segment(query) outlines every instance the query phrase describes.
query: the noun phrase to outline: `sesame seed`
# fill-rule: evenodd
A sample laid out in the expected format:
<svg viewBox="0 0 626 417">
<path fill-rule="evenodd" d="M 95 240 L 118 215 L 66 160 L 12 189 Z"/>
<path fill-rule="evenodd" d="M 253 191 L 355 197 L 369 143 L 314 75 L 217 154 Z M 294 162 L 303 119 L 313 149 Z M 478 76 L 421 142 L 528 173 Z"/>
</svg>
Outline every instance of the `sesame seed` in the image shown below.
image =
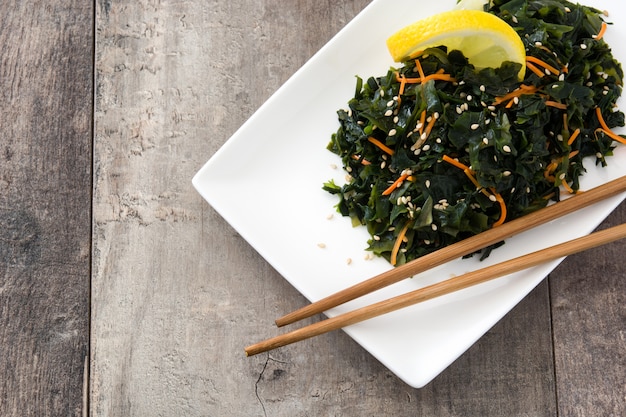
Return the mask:
<svg viewBox="0 0 626 417">
<path fill-rule="evenodd" d="M 431 146 L 430 148 L 430 145 L 424 145 L 422 148 L 423 151 L 427 151 L 430 150 Z"/>
<path fill-rule="evenodd" d="M 439 112 L 435 112 L 434 111 L 433 116 L 435 119 L 439 119 L 440 115 Z"/>
<path fill-rule="evenodd" d="M 385 91 L 381 89 L 380 92 L 380 96 L 383 97 L 385 96 Z"/>
<path fill-rule="evenodd" d="M 433 231 L 437 231 L 438 228 L 437 225 L 433 223 L 432 225 L 431 223 L 431 227 Z"/>
<path fill-rule="evenodd" d="M 536 43 L 535 41 L 535 46 L 538 47 L 544 46 L 542 44 L 542 42 L 538 41 Z"/>
<path fill-rule="evenodd" d="M 583 43 L 584 44 L 580 44 L 580 48 L 583 50 L 587 49 L 587 45 Z"/>
<path fill-rule="evenodd" d="M 497 201 L 497 199 L 495 195 L 492 194 L 490 195 L 489 196 L 490 201 L 495 202 Z"/>
<path fill-rule="evenodd" d="M 439 144 L 443 143 L 442 142 L 442 139 L 441 138 L 438 138 L 434 141 Z"/>
<path fill-rule="evenodd" d="M 482 138 L 484 139 L 482 140 L 485 145 L 488 145 L 489 143 L 489 142 L 488 138 L 484 137 L 486 138 Z"/>
<path fill-rule="evenodd" d="M 487 107 L 489 111 L 495 111 L 496 109 L 496 107 L 492 105 L 491 105 Z"/>
<path fill-rule="evenodd" d="M 375 235 L 373 237 L 374 240 L 379 241 L 380 241 L 381 238 L 379 237 L 381 236 Z"/>
<path fill-rule="evenodd" d="M 510 192 L 512 195 L 515 191 L 516 189 L 514 186 L 513 188 L 511 188 Z"/>
<path fill-rule="evenodd" d="M 347 265 L 350 265 L 352 263 L 352 259 L 351 258 L 347 258 L 346 261 Z"/>
<path fill-rule="evenodd" d="M 571 10 L 570 8 L 566 6 L 564 9 L 568 14 L 569 12 L 570 14 Z"/>
<path fill-rule="evenodd" d="M 480 85 L 479 89 L 481 92 L 485 92 L 486 90 L 486 89 L 485 85 Z"/>
<path fill-rule="evenodd" d="M 507 171 L 509 170 L 503 172 L 503 176 L 507 177 L 511 175 L 512 174 L 511 171 Z"/>
<path fill-rule="evenodd" d="M 425 182 L 425 186 L 428 188 L 430 188 L 431 183 L 430 180 L 426 180 Z"/>
<path fill-rule="evenodd" d="M 459 106 L 457 106 L 456 109 L 457 114 L 459 114 L 459 115 L 463 113 L 463 109 Z"/>
<path fill-rule="evenodd" d="M 512 22 L 517 24 L 518 22 L 518 20 L 515 15 L 512 15 Z"/>
<path fill-rule="evenodd" d="M 352 167 L 348 166 L 347 168 L 346 166 L 346 171 L 348 172 L 352 172 Z"/>
<path fill-rule="evenodd" d="M 318 243 L 317 245 L 318 247 L 324 249 L 322 248 L 326 248 L 326 244 L 324 243 Z"/>
<path fill-rule="evenodd" d="M 395 118 L 394 116 L 393 122 L 397 124 L 399 120 L 399 118 L 397 115 Z"/>
<path fill-rule="evenodd" d="M 530 187 L 527 187 L 526 189 L 526 193 L 528 193 L 528 195 L 531 191 Z"/>
<path fill-rule="evenodd" d="M 603 156 L 599 151 L 597 154 L 596 152 L 596 156 L 598 159 L 602 159 L 603 157 Z"/>
<path fill-rule="evenodd" d="M 396 129 L 391 129 L 388 134 L 388 136 L 392 136 L 396 135 L 397 131 Z"/>
<path fill-rule="evenodd" d="M 326 219 L 329 220 L 333 219 L 334 215 L 333 213 L 329 213 L 331 214 L 327 215 Z"/>
<path fill-rule="evenodd" d="M 608 79 L 609 75 L 607 73 L 603 73 L 602 76 L 603 79 L 606 80 Z"/>
<path fill-rule="evenodd" d="M 387 110 L 384 114 L 387 118 L 388 117 L 393 115 L 393 111 L 391 109 Z"/>
<path fill-rule="evenodd" d="M 563 136 L 562 134 L 558 134 L 557 136 L 557 140 L 561 142 L 564 140 Z"/>
<path fill-rule="evenodd" d="M 338 167 L 337 165 L 333 163 L 334 164 L 330 164 L 330 168 L 333 169 L 337 169 Z"/>
<path fill-rule="evenodd" d="M 386 161 L 383 161 L 380 166 L 382 170 L 383 169 L 386 167 Z"/>
<path fill-rule="evenodd" d="M 476 123 L 474 124 L 473 124 L 469 127 L 473 130 L 477 130 L 480 126 L 480 125 Z"/>
<path fill-rule="evenodd" d="M 518 98 L 517 96 L 513 98 L 514 105 L 515 103 L 516 105 L 519 104 L 519 99 L 520 101 L 519 96 Z"/>
<path fill-rule="evenodd" d="M 502 149 L 503 149 L 504 152 L 509 153 L 511 152 L 511 148 L 507 145 L 504 145 Z"/>
<path fill-rule="evenodd" d="M 607 95 L 608 93 L 607 89 L 606 91 L 605 89 L 602 93 L 603 95 Z"/>
<path fill-rule="evenodd" d="M 472 96 L 468 94 L 466 98 L 468 102 L 469 101 L 472 101 L 473 97 Z"/>
<path fill-rule="evenodd" d="M 391 100 L 387 102 L 387 107 L 392 107 L 395 103 L 395 101 L 393 100 Z"/>
<path fill-rule="evenodd" d="M 429 245 L 431 244 L 431 241 L 426 239 L 425 241 L 424 239 L 424 244 Z"/>
</svg>

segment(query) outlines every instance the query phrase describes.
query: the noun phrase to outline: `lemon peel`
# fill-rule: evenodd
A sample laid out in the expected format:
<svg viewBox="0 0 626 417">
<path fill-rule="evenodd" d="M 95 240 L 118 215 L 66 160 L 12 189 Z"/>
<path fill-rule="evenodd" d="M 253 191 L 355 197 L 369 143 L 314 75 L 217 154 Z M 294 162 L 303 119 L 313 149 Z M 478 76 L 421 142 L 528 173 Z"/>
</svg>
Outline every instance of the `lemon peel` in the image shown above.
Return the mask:
<svg viewBox="0 0 626 417">
<path fill-rule="evenodd" d="M 445 46 L 450 50 L 459 50 L 467 57 L 470 63 L 479 69 L 486 68 L 499 68 L 505 60 L 521 64 L 521 68 L 518 77 L 521 81 L 524 77 L 526 52 L 524 44 L 515 30 L 507 22 L 492 14 L 478 10 L 458 9 L 439 13 L 415 22 L 399 30 L 387 39 L 387 47 L 393 59 L 398 63 L 414 57 L 427 48 Z"/>
</svg>

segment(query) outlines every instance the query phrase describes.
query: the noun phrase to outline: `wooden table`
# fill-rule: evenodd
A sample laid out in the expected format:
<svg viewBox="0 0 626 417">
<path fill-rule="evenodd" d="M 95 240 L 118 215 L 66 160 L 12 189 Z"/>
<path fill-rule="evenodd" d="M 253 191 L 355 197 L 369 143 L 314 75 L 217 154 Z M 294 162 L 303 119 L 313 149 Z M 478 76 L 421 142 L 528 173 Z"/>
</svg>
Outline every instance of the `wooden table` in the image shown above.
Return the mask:
<svg viewBox="0 0 626 417">
<path fill-rule="evenodd" d="M 283 0 L 237 1 L 79 0 L 5 1 L 0 6 L 1 90 L 0 157 L 0 415 L 5 416 L 505 416 L 621 416 L 626 414 L 626 331 L 624 241 L 568 259 L 483 338 L 425 388 L 416 391 L 403 383 L 342 332 L 336 332 L 248 359 L 242 348 L 267 336 L 273 319 L 304 304 L 305 300 L 242 239 L 191 187 L 191 177 L 248 117 L 313 54 L 366 5 L 368 1 Z M 602 227 L 625 222 L 626 207 L 623 203 Z"/>
</svg>

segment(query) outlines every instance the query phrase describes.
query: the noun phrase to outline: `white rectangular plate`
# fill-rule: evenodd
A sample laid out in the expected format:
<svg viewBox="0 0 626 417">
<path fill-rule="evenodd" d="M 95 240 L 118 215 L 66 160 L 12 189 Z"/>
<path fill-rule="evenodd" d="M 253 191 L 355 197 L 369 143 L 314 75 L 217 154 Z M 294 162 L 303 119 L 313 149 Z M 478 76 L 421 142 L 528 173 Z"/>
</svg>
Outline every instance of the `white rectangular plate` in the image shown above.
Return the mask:
<svg viewBox="0 0 626 417">
<path fill-rule="evenodd" d="M 414 0 L 375 0 L 368 6 L 283 85 L 225 144 L 192 179 L 196 189 L 275 269 L 309 300 L 314 301 L 389 269 L 390 265 L 382 259 L 365 260 L 367 236 L 365 228 L 352 228 L 349 219 L 336 215 L 329 220 L 338 200 L 321 189 L 323 183 L 332 178 L 342 184 L 344 175 L 341 168 L 333 169 L 332 164 L 341 166 L 340 158 L 325 149 L 330 137 L 338 128 L 336 109 L 345 108 L 354 91 L 356 74 L 364 77 L 384 75 L 393 64 L 384 41 L 396 30 L 427 15 L 451 9 L 456 1 L 421 2 L 417 8 Z M 534 268 L 345 328 L 346 332 L 407 384 L 417 388 L 424 386 L 456 359 L 506 314 L 556 267 L 560 261 Z M 327 312 L 331 316 L 466 272 L 590 233 L 625 197 L 619 196 L 510 239 L 484 262 L 469 259 L 452 262 Z M 585 4 L 610 11 L 609 21 L 617 23 L 609 27 L 606 38 L 620 61 L 626 64 L 626 9 L 625 4 L 607 0 L 584 0 Z M 596 168 L 591 160 L 586 165 L 588 171 L 581 182 L 582 189 L 588 189 L 626 174 L 626 147 L 619 145 L 607 168 Z"/>
</svg>

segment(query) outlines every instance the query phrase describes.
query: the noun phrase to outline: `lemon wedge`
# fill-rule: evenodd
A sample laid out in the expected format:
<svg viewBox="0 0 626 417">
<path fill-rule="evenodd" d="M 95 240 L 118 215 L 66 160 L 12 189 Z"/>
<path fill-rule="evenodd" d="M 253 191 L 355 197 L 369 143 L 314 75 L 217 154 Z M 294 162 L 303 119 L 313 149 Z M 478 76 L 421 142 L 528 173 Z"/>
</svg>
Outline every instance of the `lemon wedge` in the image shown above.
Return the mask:
<svg viewBox="0 0 626 417">
<path fill-rule="evenodd" d="M 449 50 L 459 50 L 467 57 L 470 63 L 479 69 L 486 68 L 499 68 L 504 61 L 519 62 L 522 66 L 518 76 L 520 80 L 524 79 L 526 55 L 524 44 L 515 30 L 507 23 L 495 15 L 483 11 L 466 9 L 448 11 L 425 18 L 403 28 L 388 38 L 387 47 L 393 59 L 398 63 L 413 57 L 428 47 L 446 46 Z"/>
</svg>

